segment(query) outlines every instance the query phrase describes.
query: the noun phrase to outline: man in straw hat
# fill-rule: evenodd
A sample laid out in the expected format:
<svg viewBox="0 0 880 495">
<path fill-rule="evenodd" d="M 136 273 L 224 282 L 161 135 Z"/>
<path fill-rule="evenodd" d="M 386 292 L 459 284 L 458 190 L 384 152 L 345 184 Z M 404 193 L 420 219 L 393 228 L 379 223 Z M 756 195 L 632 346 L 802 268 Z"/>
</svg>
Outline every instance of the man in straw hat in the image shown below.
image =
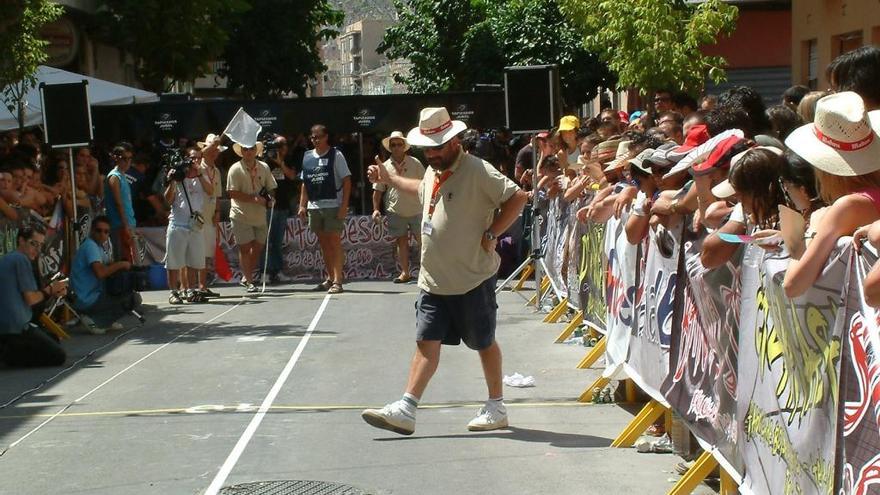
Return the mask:
<svg viewBox="0 0 880 495">
<path fill-rule="evenodd" d="M 214 163 L 221 153 L 226 150 L 226 146 L 221 146 L 221 137 L 209 132 L 204 141 L 197 142 L 197 146 L 201 151 L 202 155 L 200 167 L 201 174 L 206 177 L 212 188 L 212 193 L 207 195 L 203 202 L 202 213 L 205 222 L 202 228 L 206 259 L 205 268 L 200 279 L 205 285 L 201 289 L 205 296 L 216 297 L 220 295 L 207 288 L 207 268 L 213 266 L 213 259 L 217 237 L 217 231 L 216 226 L 219 222 L 219 211 L 216 207 L 217 199 L 222 196 L 221 172 Z"/>
<path fill-rule="evenodd" d="M 527 200 L 527 195 L 493 166 L 477 157 L 463 152 L 457 135 L 467 128 L 463 122 L 451 120 L 446 108 L 422 109 L 419 126 L 408 132 L 407 143 L 423 148 L 430 167 L 422 180 L 406 178 L 375 165 L 370 167 L 369 175 L 371 182 L 386 184 L 418 196 L 422 203 L 422 261 L 418 284 L 421 290 L 416 304 L 417 346 L 411 365 L 407 387 L 402 398 L 379 409 L 368 409 L 362 412 L 363 419 L 373 426 L 406 435 L 414 433 L 416 410 L 420 399 L 439 363 L 441 344 L 457 345 L 462 339 L 467 346 L 479 352 L 488 389 L 488 400 L 468 426 L 470 431 L 484 431 L 507 427 L 508 422 L 502 391 L 502 354 L 494 335 L 496 323 L 495 285 L 500 259 L 495 251 L 496 239 L 516 220 Z"/>
<path fill-rule="evenodd" d="M 258 135 L 252 134 L 244 143 L 236 142 L 233 146 L 233 150 L 242 159 L 230 167 L 227 178 L 227 189 L 231 202 L 230 218 L 234 237 L 240 250 L 239 254 L 243 283 L 250 294 L 259 291 L 254 283 L 254 272 L 257 267 L 263 247 L 268 235 L 267 208 L 272 206 L 272 195 L 278 186 L 267 164 L 256 158 L 262 155 L 263 143 L 256 140 Z"/>
<path fill-rule="evenodd" d="M 344 255 L 341 244 L 341 236 L 348 207 L 351 189 L 351 173 L 343 154 L 334 147 L 330 146 L 328 130 L 324 125 L 317 124 L 312 126 L 310 138 L 315 148 L 304 154 L 302 168 L 302 183 L 298 215 L 304 219 L 307 215 L 309 228 L 317 235 L 328 274 L 328 278 L 318 285 L 314 290 L 325 291 L 331 294 L 342 293 Z"/>
<path fill-rule="evenodd" d="M 380 206 L 384 195 L 385 209 L 388 216 L 389 234 L 396 238 L 396 244 L 398 252 L 398 260 L 401 267 L 401 274 L 394 279 L 394 283 L 405 283 L 411 280 L 409 260 L 409 232 L 419 240 L 421 223 L 421 205 L 415 195 L 401 193 L 395 188 L 383 184 L 375 183 L 373 187 L 373 219 L 378 222 L 381 215 Z M 425 172 L 425 168 L 419 160 L 406 153 L 410 147 L 401 131 L 395 131 L 382 140 L 383 147 L 391 153 L 391 157 L 383 163 L 376 155 L 376 163 L 388 169 L 389 174 L 394 173 L 403 177 L 421 180 Z"/>
</svg>

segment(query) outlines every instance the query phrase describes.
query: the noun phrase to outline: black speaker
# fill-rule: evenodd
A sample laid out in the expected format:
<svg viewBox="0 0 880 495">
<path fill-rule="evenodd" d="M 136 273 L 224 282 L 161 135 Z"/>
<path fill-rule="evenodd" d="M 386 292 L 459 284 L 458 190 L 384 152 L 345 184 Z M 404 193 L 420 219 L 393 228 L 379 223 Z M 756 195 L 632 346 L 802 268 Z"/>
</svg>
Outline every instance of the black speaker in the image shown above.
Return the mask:
<svg viewBox="0 0 880 495">
<path fill-rule="evenodd" d="M 46 142 L 53 148 L 81 146 L 88 145 L 93 138 L 92 122 L 88 94 L 88 82 L 84 80 L 77 83 L 49 84 L 41 83 L 40 87 L 43 121 Z"/>
<path fill-rule="evenodd" d="M 558 69 L 556 65 L 506 67 L 504 72 L 505 88 L 505 103 L 507 127 L 514 132 L 527 133 L 545 131 L 557 125 L 558 120 L 561 115 L 561 101 L 559 87 Z"/>
</svg>

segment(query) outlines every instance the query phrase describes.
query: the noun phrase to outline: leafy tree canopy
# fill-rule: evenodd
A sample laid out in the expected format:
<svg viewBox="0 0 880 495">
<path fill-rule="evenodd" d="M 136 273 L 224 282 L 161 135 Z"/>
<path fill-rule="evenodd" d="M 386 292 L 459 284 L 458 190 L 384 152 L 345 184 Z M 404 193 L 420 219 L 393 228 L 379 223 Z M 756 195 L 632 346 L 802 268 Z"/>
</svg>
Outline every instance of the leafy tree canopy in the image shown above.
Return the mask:
<svg viewBox="0 0 880 495">
<path fill-rule="evenodd" d="M 415 92 L 438 92 L 454 90 L 471 90 L 475 84 L 486 83 L 502 84 L 504 66 L 555 64 L 559 66 L 564 103 L 568 106 L 578 105 L 595 96 L 598 86 L 612 86 L 615 82 L 603 63 L 585 49 L 580 32 L 564 16 L 555 0 L 395 0 L 399 23 L 387 31 L 380 50 L 390 58 L 406 58 L 413 64 L 409 76 L 402 80 Z"/>
<path fill-rule="evenodd" d="M 725 79 L 724 58 L 704 55 L 700 48 L 715 43 L 719 35 L 731 33 L 735 28 L 739 9 L 720 0 L 707 0 L 699 4 L 689 3 L 682 0 L 559 0 L 564 11 L 579 27 L 588 48 L 598 54 L 616 76 L 621 87 L 634 87 L 645 93 L 665 88 L 674 88 L 693 92 L 701 90 L 707 76 L 718 82 Z"/>
<path fill-rule="evenodd" d="M 0 22 L 0 86 L 3 90 L 3 99 L 10 111 L 14 111 L 23 95 L 34 85 L 34 75 L 38 66 L 47 59 L 46 47 L 49 43 L 40 37 L 40 31 L 44 25 L 57 19 L 63 12 L 64 8 L 49 0 L 0 0 L 0 11 L 5 12 Z"/>
<path fill-rule="evenodd" d="M 248 96 L 263 98 L 279 96 L 290 91 L 304 97 L 309 79 L 327 69 L 321 61 L 319 46 L 321 42 L 335 37 L 338 33 L 334 28 L 341 26 L 344 20 L 344 13 L 333 8 L 327 0 L 249 0 L 253 7 L 242 15 L 231 31 L 229 41 L 222 55 L 227 67 L 220 73 L 228 78 L 227 86 L 230 91 L 240 91 Z"/>
<path fill-rule="evenodd" d="M 138 76 L 145 88 L 159 92 L 167 91 L 173 83 L 191 81 L 207 73 L 207 63 L 220 59 L 229 37 L 227 33 L 228 27 L 238 15 L 251 6 L 244 0 L 101 0 L 101 13 L 99 24 L 111 43 L 131 55 L 136 60 Z"/>
</svg>

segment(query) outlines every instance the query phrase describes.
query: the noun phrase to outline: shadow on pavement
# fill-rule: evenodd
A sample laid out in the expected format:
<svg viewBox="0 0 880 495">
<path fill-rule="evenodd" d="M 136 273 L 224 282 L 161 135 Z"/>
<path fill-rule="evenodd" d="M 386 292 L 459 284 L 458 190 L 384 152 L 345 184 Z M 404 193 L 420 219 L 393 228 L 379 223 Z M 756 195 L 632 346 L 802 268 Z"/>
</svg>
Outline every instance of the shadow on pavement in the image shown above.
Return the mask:
<svg viewBox="0 0 880 495">
<path fill-rule="evenodd" d="M 469 439 L 476 440 L 488 438 L 495 438 L 534 443 L 545 443 L 551 446 L 562 448 L 597 448 L 610 447 L 612 440 L 608 438 L 577 434 L 554 432 L 550 431 L 515 427 L 509 427 L 505 429 L 482 433 L 477 432 L 464 434 L 381 438 L 376 438 L 375 441 L 382 442 L 415 441 L 427 439 Z"/>
</svg>

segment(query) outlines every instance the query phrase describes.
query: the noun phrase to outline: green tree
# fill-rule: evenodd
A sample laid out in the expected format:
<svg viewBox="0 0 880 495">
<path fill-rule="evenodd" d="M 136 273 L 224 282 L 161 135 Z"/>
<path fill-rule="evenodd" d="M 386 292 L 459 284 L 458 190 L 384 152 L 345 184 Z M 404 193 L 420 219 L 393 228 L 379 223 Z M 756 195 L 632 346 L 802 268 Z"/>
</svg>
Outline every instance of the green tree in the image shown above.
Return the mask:
<svg viewBox="0 0 880 495">
<path fill-rule="evenodd" d="M 327 0 L 251 0 L 252 8 L 241 16 L 233 27 L 223 55 L 227 67 L 220 74 L 228 78 L 227 85 L 230 92 L 242 92 L 248 96 L 261 98 L 275 97 L 291 92 L 303 97 L 309 80 L 327 69 L 321 61 L 319 44 L 338 35 L 336 29 L 344 22 L 344 13 L 333 8 Z"/>
<path fill-rule="evenodd" d="M 229 24 L 242 12 L 249 8 L 248 2 L 240 0 L 101 0 L 101 15 L 99 22 L 105 36 L 111 44 L 130 54 L 136 61 L 138 77 L 145 88 L 159 92 L 167 91 L 174 83 L 191 81 L 207 72 L 208 63 L 219 60 L 229 37 L 227 33 Z"/>
<path fill-rule="evenodd" d="M 19 114 L 19 119 L 21 123 L 21 101 L 27 91 L 35 85 L 34 75 L 39 65 L 47 59 L 46 47 L 49 43 L 40 37 L 40 31 L 44 25 L 57 19 L 64 11 L 62 7 L 49 0 L 0 0 L 5 15 L 0 21 L 0 51 L 3 55 L 0 59 L 0 86 L 3 90 L 2 99 L 11 112 Z"/>
<path fill-rule="evenodd" d="M 402 80 L 415 92 L 438 92 L 454 90 L 471 90 L 474 84 L 487 83 L 502 84 L 504 66 L 558 64 L 564 104 L 571 108 L 594 97 L 598 87 L 614 85 L 614 79 L 605 66 L 585 48 L 579 30 L 564 17 L 556 0 L 398 0 L 394 3 L 398 11 L 399 23 L 387 31 L 380 49 L 390 58 L 407 58 L 413 65 L 410 75 Z"/>
<path fill-rule="evenodd" d="M 738 9 L 719 0 L 709 0 L 696 4 L 680 0 L 559 0 L 565 13 L 581 28 L 587 47 L 599 55 L 616 75 L 620 86 L 638 88 L 643 94 L 666 88 L 675 88 L 692 92 L 701 90 L 707 77 L 718 83 L 726 78 L 723 67 L 727 64 L 722 57 L 705 56 L 700 48 L 716 43 L 718 36 L 731 33 L 735 29 Z"/>
<path fill-rule="evenodd" d="M 391 59 L 407 59 L 413 64 L 409 76 L 403 79 L 411 91 L 419 93 L 470 90 L 475 82 L 473 78 L 473 65 L 463 58 L 463 53 L 471 54 L 480 60 L 500 60 L 500 55 L 478 48 L 474 42 L 485 37 L 485 30 L 477 29 L 468 37 L 471 26 L 478 26 L 486 20 L 487 6 L 479 0 L 395 0 L 395 8 L 398 14 L 398 23 L 387 30 L 378 51 Z M 499 65 L 495 62 L 492 67 Z"/>
<path fill-rule="evenodd" d="M 566 107 L 573 108 L 586 102 L 595 97 L 599 87 L 613 87 L 616 81 L 606 65 L 585 47 L 580 32 L 561 11 L 557 0 L 508 0 L 495 8 L 490 21 L 507 66 L 558 64 L 563 102 Z"/>
</svg>

